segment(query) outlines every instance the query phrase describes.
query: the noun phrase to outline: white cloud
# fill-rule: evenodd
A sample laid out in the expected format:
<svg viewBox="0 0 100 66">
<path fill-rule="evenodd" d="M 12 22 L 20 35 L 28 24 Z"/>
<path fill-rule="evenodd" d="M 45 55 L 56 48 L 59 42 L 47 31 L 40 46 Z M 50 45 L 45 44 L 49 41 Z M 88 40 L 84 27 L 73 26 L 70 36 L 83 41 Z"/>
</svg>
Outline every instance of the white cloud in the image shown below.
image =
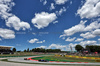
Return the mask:
<svg viewBox="0 0 100 66">
<path fill-rule="evenodd" d="M 40 0 L 41 3 L 43 0 Z"/>
<path fill-rule="evenodd" d="M 11 11 L 12 6 L 16 5 L 13 3 L 15 2 L 11 2 L 14 0 L 0 0 L 0 16 L 4 19 L 6 19 L 10 16 L 12 16 L 12 14 L 7 12 Z"/>
<path fill-rule="evenodd" d="M 82 36 L 83 38 L 87 38 L 88 39 L 96 37 L 95 35 L 89 32 L 88 32 L 84 34 L 83 33 L 79 35 Z"/>
<path fill-rule="evenodd" d="M 66 45 L 54 44 L 55 43 L 51 44 L 48 46 L 41 46 L 36 48 L 38 48 L 51 49 L 61 49 L 63 51 L 70 51 L 71 50 L 70 47 L 71 45 L 74 51 L 75 50 L 74 47 L 78 44 L 72 44 Z"/>
<path fill-rule="evenodd" d="M 97 40 L 100 41 L 100 38 Z"/>
<path fill-rule="evenodd" d="M 71 4 L 74 2 L 70 1 L 70 5 Z"/>
<path fill-rule="evenodd" d="M 47 48 L 50 49 L 57 49 L 66 50 L 67 48 L 67 46 L 65 45 L 53 44 L 52 44 Z"/>
<path fill-rule="evenodd" d="M 44 43 L 46 41 L 44 40 L 42 41 L 35 42 L 38 43 Z"/>
<path fill-rule="evenodd" d="M 63 41 L 65 38 L 66 37 L 62 37 Z"/>
<path fill-rule="evenodd" d="M 85 34 L 83 33 L 80 34 L 80 36 L 81 36 L 88 39 L 96 37 L 97 33 L 99 34 L 100 29 L 99 31 L 100 25 L 99 20 L 98 20 L 96 21 L 95 21 L 86 26 L 85 25 L 86 21 L 81 21 L 80 24 L 74 26 L 68 29 L 64 30 L 64 34 L 59 36 L 61 37 L 59 38 L 66 36 L 71 36 L 76 33 L 80 32 L 87 32 Z M 91 31 L 89 32 L 86 31 Z"/>
<path fill-rule="evenodd" d="M 95 21 L 93 22 L 88 25 L 86 26 L 88 27 L 85 27 L 84 31 L 91 31 L 95 29 L 100 28 L 100 23 L 97 22 L 99 21 Z"/>
<path fill-rule="evenodd" d="M 30 40 L 29 39 L 29 43 L 44 43 L 45 41 L 46 40 L 40 41 L 38 40 L 40 39 L 35 38 Z"/>
<path fill-rule="evenodd" d="M 97 43 L 98 42 L 93 40 L 91 41 L 87 40 L 89 41 L 83 41 L 79 43 L 79 44 L 83 46 L 90 45 L 96 45 Z"/>
<path fill-rule="evenodd" d="M 85 4 L 79 9 L 78 8 L 77 14 L 79 14 L 81 18 L 91 18 L 100 16 L 100 0 L 86 0 Z"/>
<path fill-rule="evenodd" d="M 8 21 L 6 20 L 14 14 L 8 12 L 11 11 L 12 7 L 16 4 L 12 1 L 14 0 L 0 0 L 0 15 L 2 19 L 5 19 L 5 21 Z M 11 30 L 7 29 L 0 28 L 0 37 L 4 38 L 5 39 L 11 39 L 15 38 L 15 32 Z"/>
<path fill-rule="evenodd" d="M 5 39 L 11 39 L 15 38 L 15 32 L 11 30 L 7 29 L 4 29 L 0 28 L 0 37 L 4 38 Z"/>
<path fill-rule="evenodd" d="M 6 25 L 9 27 L 13 27 L 15 30 L 19 30 L 22 29 L 23 30 L 31 28 L 30 27 L 30 25 L 26 22 L 21 21 L 18 17 L 14 16 L 10 17 L 9 16 L 7 23 L 6 21 Z"/>
<path fill-rule="evenodd" d="M 65 41 L 67 41 L 71 42 L 75 40 L 76 38 L 77 37 L 72 38 L 68 37 Z"/>
<path fill-rule="evenodd" d="M 74 41 L 77 42 L 79 42 L 85 40 L 82 38 L 78 38 Z"/>
<path fill-rule="evenodd" d="M 45 50 L 46 46 L 41 46 L 36 48 L 44 48 Z"/>
<path fill-rule="evenodd" d="M 28 42 L 30 43 L 34 43 L 38 41 L 39 40 L 35 38 L 33 39 L 32 39 Z"/>
<path fill-rule="evenodd" d="M 43 5 L 46 5 L 47 4 L 47 0 L 45 0 L 43 3 Z"/>
<path fill-rule="evenodd" d="M 54 21 L 53 24 L 59 23 L 58 22 L 58 21 Z"/>
<path fill-rule="evenodd" d="M 24 31 L 27 27 L 28 30 L 30 27 L 30 25 L 26 22 L 21 21 L 19 18 L 11 13 L 8 12 L 11 11 L 12 7 L 16 4 L 12 1 L 14 0 L 0 0 L 0 15 L 4 20 L 5 18 L 6 24 L 8 27 L 14 27 L 15 30 L 19 30 L 21 27 Z"/>
<path fill-rule="evenodd" d="M 100 38 L 98 38 L 98 43 L 100 43 Z"/>
<path fill-rule="evenodd" d="M 64 4 L 69 0 L 55 0 L 55 3 L 59 5 Z"/>
<path fill-rule="evenodd" d="M 66 48 L 66 46 L 54 44 L 52 44 L 48 47 L 51 48 L 56 47 L 56 49 L 62 48 Z"/>
<path fill-rule="evenodd" d="M 55 14 L 60 15 L 64 12 L 66 12 L 66 8 L 64 7 L 62 8 L 58 11 L 55 12 L 57 13 Z"/>
<path fill-rule="evenodd" d="M 55 20 L 56 20 L 57 17 L 55 13 L 50 13 L 50 14 L 46 12 L 41 12 L 43 13 L 38 13 L 34 15 L 36 16 L 32 19 L 32 23 L 35 24 L 33 25 L 39 29 L 46 27 Z"/>
<path fill-rule="evenodd" d="M 75 51 L 75 46 L 79 44 L 75 44 L 71 43 L 68 45 L 64 45 L 56 44 L 52 44 L 48 46 L 41 46 L 36 48 L 38 48 L 51 49 L 61 49 L 63 51 L 70 51 L 72 46 L 72 51 Z M 81 46 L 85 47 L 87 45 L 99 45 L 100 47 L 100 44 L 95 44 L 98 42 L 94 41 L 83 41 L 79 43 Z"/>
<path fill-rule="evenodd" d="M 31 34 L 36 35 L 36 33 L 34 32 Z"/>
<path fill-rule="evenodd" d="M 41 3 L 42 1 L 44 6 L 45 5 L 47 4 L 47 0 L 40 0 Z"/>
<path fill-rule="evenodd" d="M 55 8 L 54 3 L 51 3 L 50 10 L 56 9 Z"/>
<path fill-rule="evenodd" d="M 86 21 L 82 22 L 84 21 L 81 21 L 80 24 L 74 26 L 66 30 L 64 30 L 64 34 L 59 36 L 61 37 L 59 38 L 66 36 L 71 36 L 76 33 L 79 32 L 83 32 L 85 27 L 85 25 L 84 25 Z"/>
<path fill-rule="evenodd" d="M 100 36 L 100 29 L 97 29 L 93 31 L 93 34 L 97 36 Z"/>
</svg>

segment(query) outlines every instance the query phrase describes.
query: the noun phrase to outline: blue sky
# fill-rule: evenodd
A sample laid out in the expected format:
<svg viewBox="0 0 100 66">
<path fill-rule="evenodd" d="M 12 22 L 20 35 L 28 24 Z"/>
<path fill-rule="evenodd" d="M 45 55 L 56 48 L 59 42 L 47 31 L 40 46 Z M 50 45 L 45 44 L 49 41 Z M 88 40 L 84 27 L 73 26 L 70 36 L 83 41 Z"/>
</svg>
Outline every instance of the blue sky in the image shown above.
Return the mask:
<svg viewBox="0 0 100 66">
<path fill-rule="evenodd" d="M 0 45 L 7 46 L 13 46 L 19 50 L 23 50 L 28 48 L 32 49 L 33 48 L 37 48 L 56 49 L 60 49 L 65 51 L 69 51 L 70 50 L 70 46 L 74 48 L 72 49 L 75 50 L 74 47 L 78 44 L 82 45 L 84 47 L 87 45 L 99 45 L 100 41 L 99 37 L 100 35 L 100 1 L 98 0 L 0 0 Z"/>
</svg>

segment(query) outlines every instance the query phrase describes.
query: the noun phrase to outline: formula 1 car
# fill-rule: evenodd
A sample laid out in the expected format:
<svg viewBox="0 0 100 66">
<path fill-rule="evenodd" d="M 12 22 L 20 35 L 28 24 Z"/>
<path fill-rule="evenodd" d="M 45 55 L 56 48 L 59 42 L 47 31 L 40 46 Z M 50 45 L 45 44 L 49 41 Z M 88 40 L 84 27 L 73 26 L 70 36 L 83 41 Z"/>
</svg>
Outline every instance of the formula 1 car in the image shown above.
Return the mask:
<svg viewBox="0 0 100 66">
<path fill-rule="evenodd" d="M 50 62 L 47 60 L 40 59 L 37 61 L 42 62 Z"/>
<path fill-rule="evenodd" d="M 31 59 L 25 58 L 23 59 L 25 60 L 29 60 Z"/>
</svg>

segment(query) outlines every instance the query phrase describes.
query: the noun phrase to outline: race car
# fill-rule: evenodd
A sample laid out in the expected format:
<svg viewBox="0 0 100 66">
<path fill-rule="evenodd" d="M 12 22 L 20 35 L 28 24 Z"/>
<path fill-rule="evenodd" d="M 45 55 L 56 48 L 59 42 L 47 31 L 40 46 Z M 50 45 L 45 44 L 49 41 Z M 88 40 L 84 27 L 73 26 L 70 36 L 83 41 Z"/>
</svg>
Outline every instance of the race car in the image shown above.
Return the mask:
<svg viewBox="0 0 100 66">
<path fill-rule="evenodd" d="M 40 59 L 37 61 L 42 62 L 50 62 L 47 60 Z"/>
<path fill-rule="evenodd" d="M 31 59 L 25 58 L 23 59 L 25 60 L 29 60 Z"/>
</svg>

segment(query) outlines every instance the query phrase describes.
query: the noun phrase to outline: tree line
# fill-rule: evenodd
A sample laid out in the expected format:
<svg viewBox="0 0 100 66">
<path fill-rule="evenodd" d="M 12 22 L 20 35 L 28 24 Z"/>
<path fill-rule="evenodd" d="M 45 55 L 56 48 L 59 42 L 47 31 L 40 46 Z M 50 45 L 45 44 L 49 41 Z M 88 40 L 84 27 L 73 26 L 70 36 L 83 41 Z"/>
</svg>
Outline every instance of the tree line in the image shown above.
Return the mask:
<svg viewBox="0 0 100 66">
<path fill-rule="evenodd" d="M 85 46 L 85 48 L 80 45 L 76 45 L 75 48 L 78 52 L 82 50 L 82 49 L 86 49 L 90 51 L 91 52 L 96 52 L 100 53 L 100 46 L 94 45 L 89 45 Z"/>
<path fill-rule="evenodd" d="M 55 52 L 53 53 L 57 52 L 61 52 L 61 50 L 59 49 L 47 49 L 39 48 L 35 48 L 31 50 L 30 51 L 28 47 L 27 51 L 25 48 L 24 52 Z"/>
<path fill-rule="evenodd" d="M 26 48 L 23 52 L 52 52 L 56 53 L 57 52 L 61 52 L 61 50 L 59 49 L 49 49 L 37 48 L 31 49 L 30 51 L 29 47 L 27 50 Z M 12 51 L 15 52 L 21 52 L 23 51 L 17 51 L 16 48 L 13 48 Z"/>
</svg>

